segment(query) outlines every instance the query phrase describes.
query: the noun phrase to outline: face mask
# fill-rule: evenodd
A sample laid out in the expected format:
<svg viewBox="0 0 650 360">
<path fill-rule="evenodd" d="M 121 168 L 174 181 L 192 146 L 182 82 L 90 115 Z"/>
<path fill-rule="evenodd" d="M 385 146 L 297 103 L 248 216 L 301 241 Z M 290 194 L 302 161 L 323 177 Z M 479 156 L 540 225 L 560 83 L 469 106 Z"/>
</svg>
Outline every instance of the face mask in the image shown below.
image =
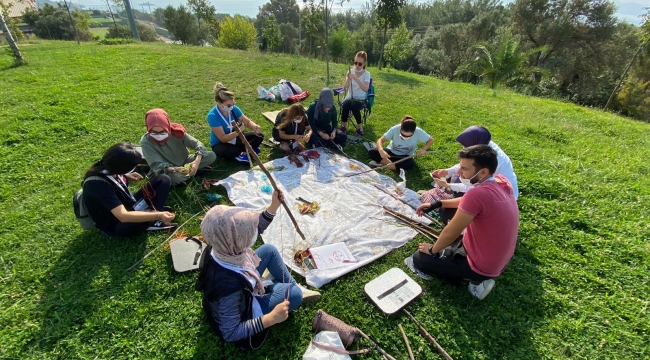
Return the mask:
<svg viewBox="0 0 650 360">
<path fill-rule="evenodd" d="M 168 138 L 169 134 L 167 133 L 163 133 L 161 134 L 149 134 L 149 136 L 150 136 L 157 141 L 163 141 Z"/>
<path fill-rule="evenodd" d="M 226 112 L 230 112 L 234 109 L 234 105 L 230 106 L 228 106 L 222 105 L 222 109 Z"/>
<path fill-rule="evenodd" d="M 478 174 L 480 171 L 475 174 L 475 175 L 468 179 L 462 178 L 460 178 L 461 183 L 464 185 L 472 185 L 471 180 L 475 178 Z"/>
<path fill-rule="evenodd" d="M 410 136 L 406 137 L 400 134 L 399 136 L 402 140 L 406 140 L 405 141 L 410 139 L 412 136 Z"/>
<path fill-rule="evenodd" d="M 302 119 L 303 118 L 297 118 L 299 119 L 294 119 L 293 122 L 297 124 L 301 123 Z"/>
</svg>

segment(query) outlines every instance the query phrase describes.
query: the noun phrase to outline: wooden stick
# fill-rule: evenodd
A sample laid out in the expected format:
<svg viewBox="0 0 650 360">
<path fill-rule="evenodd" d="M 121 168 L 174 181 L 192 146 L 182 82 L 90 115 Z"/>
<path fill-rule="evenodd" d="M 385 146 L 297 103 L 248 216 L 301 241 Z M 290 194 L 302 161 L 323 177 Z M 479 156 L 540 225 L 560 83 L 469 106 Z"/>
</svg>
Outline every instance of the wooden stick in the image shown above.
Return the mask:
<svg viewBox="0 0 650 360">
<path fill-rule="evenodd" d="M 411 348 L 407 337 L 400 323 L 398 326 L 405 342 L 409 355 L 410 360 L 415 360 L 413 353 Z"/>
<path fill-rule="evenodd" d="M 390 360 L 395 360 L 395 358 L 390 355 L 385 351 L 378 345 L 372 340 L 364 333 L 360 329 L 356 328 L 359 334 L 374 345 L 379 352 L 384 356 Z"/>
<path fill-rule="evenodd" d="M 266 169 L 261 161 L 257 155 L 254 151 L 239 127 L 235 121 L 231 122 L 233 128 L 237 133 L 242 142 L 264 174 L 267 176 L 270 183 L 274 190 L 280 192 L 278 187 L 270 172 Z M 289 207 L 284 200 L 281 203 L 288 214 L 296 230 L 303 240 L 307 240 L 305 236 L 300 229 L 298 224 L 293 215 Z"/>
<path fill-rule="evenodd" d="M 416 318 L 412 315 L 405 309 L 402 309 L 414 323 L 418 326 L 419 330 L 420 333 L 431 342 L 433 343 L 440 354 L 447 360 L 453 360 L 453 359 L 439 344 L 434 337 L 430 335 L 422 325 L 418 322 Z"/>
<path fill-rule="evenodd" d="M 344 175 L 341 177 L 349 177 L 363 174 L 374 171 L 383 169 L 388 167 L 402 162 L 413 158 L 417 155 L 415 154 L 414 154 L 407 157 L 401 159 L 394 162 L 389 162 L 391 163 L 387 164 L 371 169 L 359 173 L 353 174 Z M 433 154 L 433 151 L 428 151 L 424 154 Z"/>
<path fill-rule="evenodd" d="M 389 195 L 407 205 L 415 210 L 409 203 L 395 195 L 390 192 L 379 185 L 377 184 L 373 184 L 376 188 L 385 193 Z M 422 216 L 433 222 L 434 222 L 442 228 L 444 225 L 430 215 L 425 213 L 424 212 Z"/>
<path fill-rule="evenodd" d="M 204 212 L 203 210 L 202 210 L 191 217 L 181 225 L 178 227 L 176 229 L 168 238 L 153 249 L 142 258 L 130 267 L 125 270 L 128 272 L 132 270 L 133 270 L 147 258 L 152 254 L 153 254 L 155 250 L 159 248 L 175 236 L 178 231 L 186 224 L 195 217 Z"/>
<path fill-rule="evenodd" d="M 385 207 L 384 206 L 384 211 L 389 214 L 395 217 L 409 225 L 415 229 L 424 232 L 429 235 L 437 239 L 439 234 L 433 229 L 427 226 L 416 221 L 412 220 L 405 216 L 395 212 Z"/>
</svg>

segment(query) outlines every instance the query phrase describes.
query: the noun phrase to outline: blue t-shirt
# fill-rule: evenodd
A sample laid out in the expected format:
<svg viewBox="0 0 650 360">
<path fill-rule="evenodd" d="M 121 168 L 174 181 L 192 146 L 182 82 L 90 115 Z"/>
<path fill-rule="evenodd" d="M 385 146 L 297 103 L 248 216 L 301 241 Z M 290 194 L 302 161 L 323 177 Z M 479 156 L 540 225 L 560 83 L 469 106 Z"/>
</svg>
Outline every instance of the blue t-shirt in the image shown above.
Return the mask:
<svg viewBox="0 0 650 360">
<path fill-rule="evenodd" d="M 394 154 L 400 156 L 409 156 L 415 154 L 415 151 L 419 142 L 427 142 L 431 137 L 424 131 L 417 126 L 413 136 L 406 140 L 403 140 L 400 136 L 401 123 L 392 127 L 384 134 L 384 138 L 391 141 L 387 148 Z"/>
<path fill-rule="evenodd" d="M 232 132 L 231 121 L 236 120 L 244 114 L 235 104 L 232 111 L 227 118 L 221 112 L 218 108 L 218 104 L 208 112 L 207 117 L 207 122 L 211 128 L 216 127 L 222 127 L 226 135 Z M 218 138 L 212 130 L 210 132 L 210 146 L 214 146 L 216 144 L 220 142 Z"/>
</svg>

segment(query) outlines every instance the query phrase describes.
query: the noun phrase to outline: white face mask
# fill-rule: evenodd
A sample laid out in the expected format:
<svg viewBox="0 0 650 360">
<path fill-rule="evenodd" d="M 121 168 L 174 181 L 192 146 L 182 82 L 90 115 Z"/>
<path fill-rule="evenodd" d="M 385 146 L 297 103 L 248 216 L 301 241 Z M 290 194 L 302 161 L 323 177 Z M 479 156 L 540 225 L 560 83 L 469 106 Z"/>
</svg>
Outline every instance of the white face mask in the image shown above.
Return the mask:
<svg viewBox="0 0 650 360">
<path fill-rule="evenodd" d="M 299 119 L 294 119 L 293 122 L 297 124 L 301 123 L 302 119 L 303 118 L 297 118 Z"/>
<path fill-rule="evenodd" d="M 163 133 L 159 134 L 149 134 L 152 138 L 158 141 L 163 141 L 168 138 L 169 134 L 167 133 Z"/>
<path fill-rule="evenodd" d="M 234 109 L 234 105 L 230 106 L 228 106 L 222 105 L 222 108 L 224 111 L 229 113 L 230 112 Z"/>
<path fill-rule="evenodd" d="M 480 170 L 475 175 L 468 179 L 462 178 L 460 178 L 461 183 L 464 185 L 472 185 L 471 180 L 473 179 L 479 174 Z"/>
</svg>

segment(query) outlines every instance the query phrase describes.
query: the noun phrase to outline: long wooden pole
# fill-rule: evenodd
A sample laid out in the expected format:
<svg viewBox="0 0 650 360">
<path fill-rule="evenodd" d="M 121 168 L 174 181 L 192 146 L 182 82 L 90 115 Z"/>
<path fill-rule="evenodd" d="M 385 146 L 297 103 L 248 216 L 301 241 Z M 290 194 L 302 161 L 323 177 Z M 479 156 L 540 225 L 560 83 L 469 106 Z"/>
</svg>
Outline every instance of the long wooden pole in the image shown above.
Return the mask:
<svg viewBox="0 0 650 360">
<path fill-rule="evenodd" d="M 389 162 L 391 163 L 387 164 L 371 169 L 358 173 L 345 175 L 341 177 L 348 177 L 355 176 L 363 174 L 374 171 L 383 169 L 388 167 L 402 162 L 413 158 L 417 155 L 415 154 L 414 154 L 407 157 L 401 159 L 394 162 Z M 433 154 L 433 151 L 429 151 L 424 154 Z"/>
<path fill-rule="evenodd" d="M 398 327 L 402 335 L 406 345 L 408 352 L 410 360 L 415 360 L 413 353 L 411 348 L 407 337 L 401 325 L 402 324 L 398 324 Z"/>
<path fill-rule="evenodd" d="M 246 148 L 248 152 L 253 159 L 267 177 L 271 185 L 275 191 L 280 191 L 273 177 L 270 172 L 266 169 L 261 161 L 255 152 L 239 127 L 234 120 L 231 124 L 233 128 L 237 133 L 240 139 Z M 298 234 L 301 236 L 302 240 L 306 240 L 305 236 L 300 229 L 298 224 L 293 215 L 289 207 L 283 199 L 282 204 L 284 208 L 287 212 Z"/>
<path fill-rule="evenodd" d="M 175 229 L 175 231 L 167 238 L 157 246 L 148 253 L 145 256 L 128 268 L 125 270 L 128 272 L 134 269 L 139 265 L 147 258 L 152 254 L 153 254 L 155 250 L 159 248 L 164 244 L 170 240 L 174 236 L 175 236 L 180 229 L 191 220 L 200 214 L 204 212 L 205 211 L 200 211 L 192 216 L 181 225 Z"/>
<path fill-rule="evenodd" d="M 438 352 L 447 360 L 453 360 L 453 359 L 436 340 L 433 336 L 431 336 L 423 326 L 418 322 L 416 318 L 412 315 L 405 309 L 402 309 L 414 323 L 418 326 L 419 330 L 420 333 L 431 342 L 434 344 Z"/>
<path fill-rule="evenodd" d="M 417 208 L 413 208 L 409 203 L 402 199 L 391 193 L 377 184 L 373 184 L 377 189 L 393 197 L 394 199 L 398 200 L 407 205 L 415 210 Z M 430 215 L 425 213 L 424 212 L 422 216 L 435 223 L 442 228 L 444 225 Z"/>
<path fill-rule="evenodd" d="M 413 220 L 401 214 L 395 212 L 385 207 L 384 206 L 384 211 L 389 214 L 404 222 L 412 227 L 417 230 L 425 233 L 437 239 L 439 234 L 438 232 L 428 226 L 421 223 Z"/>
<path fill-rule="evenodd" d="M 0 10 L 0 30 L 2 30 L 9 45 L 13 52 L 16 64 L 24 64 L 24 59 L 8 27 L 6 23 L 3 15 Z"/>
</svg>

